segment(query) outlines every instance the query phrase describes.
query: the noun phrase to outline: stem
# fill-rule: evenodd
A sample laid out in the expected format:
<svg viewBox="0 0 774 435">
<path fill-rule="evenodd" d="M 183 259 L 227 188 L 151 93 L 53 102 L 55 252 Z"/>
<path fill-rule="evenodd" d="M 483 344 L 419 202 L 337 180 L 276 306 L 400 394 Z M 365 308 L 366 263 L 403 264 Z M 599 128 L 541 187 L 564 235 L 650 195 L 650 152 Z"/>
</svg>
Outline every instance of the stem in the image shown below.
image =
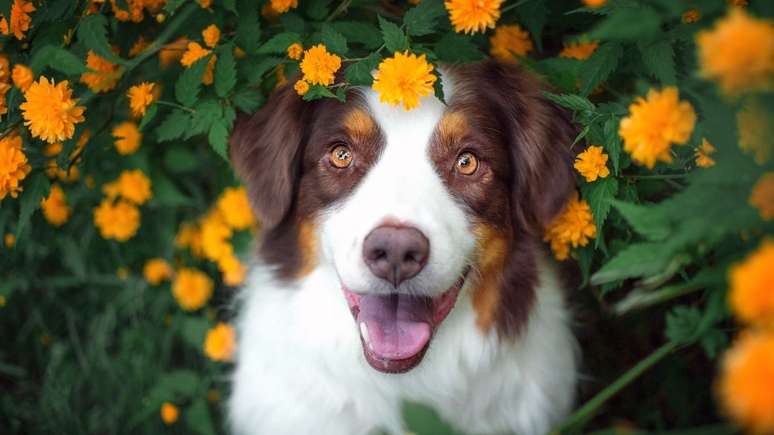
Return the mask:
<svg viewBox="0 0 774 435">
<path fill-rule="evenodd" d="M 154 102 L 157 104 L 173 107 L 186 111 L 190 113 L 196 113 L 196 111 L 190 108 L 186 107 L 183 106 L 173 102 L 170 102 L 162 100 L 158 100 Z"/>
<path fill-rule="evenodd" d="M 198 7 L 198 6 L 192 3 L 189 3 L 183 7 L 180 11 L 176 13 L 174 17 L 169 24 L 147 48 L 131 61 L 128 64 L 126 68 L 125 74 L 129 72 L 140 64 L 145 60 L 160 50 L 172 36 Z"/>
<path fill-rule="evenodd" d="M 684 178 L 688 176 L 688 174 L 659 174 L 655 175 L 624 175 L 624 177 L 634 179 L 647 179 L 660 180 L 679 179 Z"/>
<path fill-rule="evenodd" d="M 575 429 L 589 420 L 598 410 L 603 404 L 640 376 L 648 369 L 657 363 L 672 352 L 677 348 L 677 344 L 670 341 L 663 345 L 631 368 L 612 383 L 592 398 L 565 420 L 559 428 L 557 432 L 562 433 Z"/>
<path fill-rule="evenodd" d="M 325 20 L 326 23 L 331 21 L 335 18 L 341 14 L 345 12 L 350 5 L 352 1 L 353 0 L 343 0 L 337 7 Z"/>
<path fill-rule="evenodd" d="M 501 9 L 501 14 L 505 14 L 504 13 L 531 1 L 532 0 L 519 0 L 512 4 L 505 7 Z"/>
</svg>

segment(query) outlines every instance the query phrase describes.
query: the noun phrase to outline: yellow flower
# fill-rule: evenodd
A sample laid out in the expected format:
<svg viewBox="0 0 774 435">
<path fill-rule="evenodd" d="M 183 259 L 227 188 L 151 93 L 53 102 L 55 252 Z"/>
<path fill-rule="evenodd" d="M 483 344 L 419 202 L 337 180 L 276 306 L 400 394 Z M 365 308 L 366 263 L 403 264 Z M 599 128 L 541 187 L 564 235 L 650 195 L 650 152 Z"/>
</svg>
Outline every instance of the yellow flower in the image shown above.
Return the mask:
<svg viewBox="0 0 774 435">
<path fill-rule="evenodd" d="M 24 33 L 29 30 L 31 20 L 30 13 L 36 10 L 32 2 L 25 0 L 14 0 L 11 9 L 10 29 L 5 17 L 0 18 L 0 32 L 4 35 L 8 35 L 12 33 L 18 40 L 24 39 L 25 35 Z"/>
<path fill-rule="evenodd" d="M 738 319 L 746 323 L 767 326 L 774 326 L 774 275 L 774 240 L 767 240 L 762 243 L 760 247 L 741 262 L 731 267 L 729 271 L 729 305 Z M 774 182 L 774 173 L 769 173 L 769 181 Z"/>
<path fill-rule="evenodd" d="M 183 310 L 190 311 L 196 310 L 204 306 L 211 297 L 213 290 L 213 282 L 207 275 L 199 270 L 191 268 L 182 268 L 177 271 L 175 279 L 172 286 L 172 292 L 174 297 Z"/>
<path fill-rule="evenodd" d="M 410 110 L 418 107 L 420 98 L 429 95 L 433 92 L 433 85 L 437 78 L 433 73 L 433 66 L 426 59 L 424 53 L 419 57 L 407 51 L 403 53 L 395 53 L 393 57 L 382 60 L 374 76 L 373 89 L 378 92 L 380 101 L 393 105 L 402 104 L 405 110 Z"/>
<path fill-rule="evenodd" d="M 604 5 L 605 5 L 607 0 L 583 0 L 583 2 L 587 7 L 594 8 L 598 8 Z"/>
<path fill-rule="evenodd" d="M 309 85 L 306 81 L 302 80 L 298 80 L 294 85 L 294 89 L 300 97 L 304 95 L 309 91 Z"/>
<path fill-rule="evenodd" d="M 667 87 L 660 91 L 651 89 L 648 93 L 646 98 L 638 97 L 634 103 L 629 106 L 630 115 L 622 119 L 620 124 L 619 133 L 624 142 L 624 149 L 630 154 L 635 162 L 651 169 L 655 166 L 656 161 L 671 162 L 672 158 L 670 152 L 672 143 L 682 144 L 688 141 L 693 130 L 696 119 L 694 110 L 690 103 L 679 100 L 678 90 L 674 87 Z"/>
<path fill-rule="evenodd" d="M 770 90 L 774 88 L 774 25 L 773 21 L 754 18 L 741 9 L 735 8 L 724 18 L 719 21 L 712 30 L 700 32 L 696 37 L 701 72 L 704 77 L 717 81 L 722 91 L 729 95 L 736 95 L 747 91 Z"/>
<path fill-rule="evenodd" d="M 54 226 L 61 226 L 67 221 L 70 215 L 70 209 L 67 204 L 66 195 L 59 185 L 55 184 L 51 188 L 49 196 L 41 201 L 41 206 L 45 219 Z"/>
<path fill-rule="evenodd" d="M 695 23 L 701 18 L 701 14 L 698 8 L 692 8 L 685 11 L 682 15 L 681 19 L 683 23 L 688 24 Z"/>
<path fill-rule="evenodd" d="M 152 285 L 158 285 L 163 281 L 171 278 L 173 271 L 169 263 L 164 258 L 154 258 L 147 261 L 146 262 L 143 269 L 143 274 L 147 282 Z"/>
<path fill-rule="evenodd" d="M 148 201 L 153 196 L 150 181 L 140 169 L 134 170 L 124 170 L 115 182 L 117 193 L 122 197 L 132 203 L 137 205 L 141 205 Z"/>
<path fill-rule="evenodd" d="M 715 147 L 705 138 L 703 137 L 701 146 L 695 150 L 695 162 L 698 167 L 707 168 L 715 165 L 715 160 L 709 156 L 716 151 Z"/>
<path fill-rule="evenodd" d="M 130 108 L 134 117 L 138 118 L 144 115 L 148 106 L 155 100 L 154 91 L 155 84 L 153 83 L 142 82 L 141 84 L 130 87 L 127 93 L 129 100 Z"/>
<path fill-rule="evenodd" d="M 125 121 L 114 127 L 112 134 L 115 139 L 115 148 L 119 154 L 126 155 L 134 153 L 140 147 L 142 139 L 142 134 L 136 124 L 130 121 Z"/>
<path fill-rule="evenodd" d="M 140 225 L 140 214 L 138 208 L 134 205 L 127 201 L 121 200 L 115 203 L 111 198 L 106 198 L 94 210 L 94 222 L 100 231 L 101 236 L 106 239 L 114 239 L 122 242 L 130 239 L 135 235 Z"/>
<path fill-rule="evenodd" d="M 114 64 L 89 50 L 86 62 L 86 66 L 93 72 L 86 72 L 81 75 L 80 82 L 85 83 L 94 93 L 105 92 L 112 90 L 117 84 L 121 76 L 123 70 L 119 65 Z"/>
<path fill-rule="evenodd" d="M 720 401 L 727 414 L 738 423 L 748 429 L 750 433 L 767 434 L 774 432 L 774 366 L 774 334 L 770 331 L 746 331 L 741 334 L 731 348 L 724 354 L 717 390 Z"/>
<path fill-rule="evenodd" d="M 229 243 L 229 240 L 232 235 L 232 231 L 223 218 L 219 211 L 215 210 L 209 213 L 203 220 L 201 224 L 201 234 L 203 253 L 209 260 L 217 261 L 222 258 L 233 254 L 233 249 Z"/>
<path fill-rule="evenodd" d="M 22 190 L 21 182 L 31 170 L 27 157 L 22 148 L 22 138 L 15 133 L 10 133 L 0 140 L 0 201 L 4 199 L 8 194 L 15 199 Z"/>
<path fill-rule="evenodd" d="M 162 420 L 166 425 L 170 425 L 176 422 L 179 415 L 179 411 L 177 407 L 173 404 L 168 402 L 164 402 L 161 407 L 160 411 L 160 415 Z"/>
<path fill-rule="evenodd" d="M 53 80 L 49 81 L 46 77 L 41 76 L 38 82 L 34 82 L 24 94 L 26 101 L 20 105 L 25 124 L 30 130 L 32 136 L 51 143 L 67 140 L 74 135 L 74 125 L 84 120 L 83 114 L 86 107 L 77 106 L 77 101 L 71 98 L 72 92 L 69 87 L 68 81 L 63 81 L 56 85 Z"/>
<path fill-rule="evenodd" d="M 270 0 L 270 6 L 272 10 L 276 13 L 280 14 L 284 13 L 288 11 L 292 8 L 296 8 L 298 5 L 298 0 Z"/>
<path fill-rule="evenodd" d="M 767 172 L 761 176 L 753 188 L 751 195 L 749 199 L 749 203 L 759 210 L 760 215 L 762 219 L 767 220 L 774 219 L 774 172 Z"/>
<path fill-rule="evenodd" d="M 763 164 L 768 161 L 774 148 L 774 125 L 770 121 L 773 115 L 756 100 L 751 101 L 753 102 L 744 105 L 741 110 L 737 112 L 738 139 L 740 148 L 745 152 L 753 154 L 755 161 L 759 164 Z"/>
<path fill-rule="evenodd" d="M 218 267 L 222 274 L 224 283 L 230 286 L 237 286 L 243 284 L 246 274 L 246 269 L 236 256 L 232 254 L 223 257 L 218 260 Z"/>
<path fill-rule="evenodd" d="M 175 41 L 164 46 L 159 52 L 159 62 L 161 67 L 164 68 L 176 61 L 182 58 L 183 55 L 186 51 L 186 47 L 189 41 L 186 37 L 181 37 Z"/>
<path fill-rule="evenodd" d="M 199 258 L 203 257 L 203 253 L 201 231 L 197 224 L 189 223 L 182 223 L 179 228 L 175 238 L 175 245 L 181 248 L 189 248 L 191 252 L 195 257 Z"/>
<path fill-rule="evenodd" d="M 141 35 L 134 44 L 130 48 L 128 52 L 128 57 L 134 57 L 141 53 L 149 46 L 149 42 L 144 38 Z"/>
<path fill-rule="evenodd" d="M 14 85 L 18 88 L 24 93 L 34 81 L 34 75 L 32 70 L 28 67 L 22 64 L 16 64 L 13 69 L 12 74 L 12 78 Z"/>
<path fill-rule="evenodd" d="M 198 4 L 199 4 L 201 8 L 206 9 L 210 8 L 212 1 L 213 0 L 196 0 Z"/>
<path fill-rule="evenodd" d="M 523 57 L 534 48 L 528 32 L 519 26 L 520 25 L 502 25 L 497 27 L 494 34 L 490 39 L 490 54 L 497 59 L 503 62 L 512 63 L 516 63 L 517 57 Z"/>
<path fill-rule="evenodd" d="M 236 230 L 243 230 L 249 228 L 255 224 L 255 218 L 249 204 L 246 191 L 244 187 L 229 187 L 224 190 L 217 201 L 217 208 L 224 221 L 232 228 Z"/>
<path fill-rule="evenodd" d="M 220 322 L 216 326 L 208 331 L 204 343 L 204 352 L 207 357 L 215 361 L 222 361 L 226 362 L 231 360 L 236 349 L 236 336 L 233 326 Z"/>
<path fill-rule="evenodd" d="M 4 243 L 6 247 L 10 249 L 14 246 L 16 242 L 16 238 L 14 234 L 10 233 L 6 233 L 4 236 Z"/>
<path fill-rule="evenodd" d="M 485 31 L 488 28 L 494 28 L 496 22 L 500 16 L 500 8 L 503 0 L 446 0 L 444 4 L 449 14 L 449 18 L 456 32 L 473 33 Z"/>
<path fill-rule="evenodd" d="M 276 80 L 275 89 L 285 86 L 288 82 L 285 73 L 285 64 L 280 64 L 276 66 L 275 71 Z"/>
<path fill-rule="evenodd" d="M 206 28 L 202 32 L 203 40 L 208 47 L 213 48 L 216 46 L 220 38 L 221 34 L 220 29 L 214 24 L 212 24 Z"/>
<path fill-rule="evenodd" d="M 210 54 L 211 50 L 202 47 L 199 43 L 195 42 L 188 42 L 186 51 L 183 54 L 180 60 L 181 64 L 189 69 L 196 61 Z"/>
<path fill-rule="evenodd" d="M 580 200 L 576 193 L 562 211 L 547 228 L 544 236 L 544 240 L 550 242 L 551 247 L 555 257 L 559 260 L 565 260 L 568 256 L 570 247 L 586 246 L 591 239 L 595 238 L 596 234 L 596 228 L 589 204 L 584 200 Z"/>
<path fill-rule="evenodd" d="M 292 43 L 287 49 L 287 54 L 288 58 L 295 60 L 300 60 L 303 54 L 303 48 L 301 44 L 297 43 Z"/>
<path fill-rule="evenodd" d="M 577 156 L 574 166 L 577 171 L 584 177 L 587 182 L 592 182 L 599 178 L 606 178 L 609 174 L 609 170 L 606 165 L 608 159 L 608 155 L 603 150 L 602 146 L 591 146 Z"/>
<path fill-rule="evenodd" d="M 594 41 L 587 42 L 571 42 L 566 44 L 558 56 L 566 58 L 572 58 L 580 60 L 586 60 L 593 54 L 598 47 L 598 42 Z"/>
<path fill-rule="evenodd" d="M 341 66 L 341 58 L 335 54 L 329 53 L 324 44 L 318 44 L 305 51 L 300 67 L 303 74 L 303 80 L 311 84 L 330 85 L 334 83 L 335 78 L 335 74 Z"/>
<path fill-rule="evenodd" d="M 748 0 L 728 0 L 728 4 L 732 6 L 736 6 L 740 7 L 747 6 L 748 4 Z"/>
</svg>

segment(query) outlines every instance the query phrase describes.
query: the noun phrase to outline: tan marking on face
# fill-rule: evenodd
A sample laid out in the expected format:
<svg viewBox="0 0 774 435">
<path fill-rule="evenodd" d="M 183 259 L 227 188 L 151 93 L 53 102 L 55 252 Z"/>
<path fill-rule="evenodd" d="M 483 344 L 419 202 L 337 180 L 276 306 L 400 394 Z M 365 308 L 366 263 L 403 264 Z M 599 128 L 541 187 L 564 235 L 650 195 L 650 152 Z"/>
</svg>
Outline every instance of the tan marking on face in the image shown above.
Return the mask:
<svg viewBox="0 0 774 435">
<path fill-rule="evenodd" d="M 372 117 L 364 110 L 357 108 L 346 114 L 343 123 L 344 127 L 348 134 L 354 138 L 361 139 L 371 137 L 376 134 L 377 126 Z"/>
<path fill-rule="evenodd" d="M 437 129 L 439 137 L 442 143 L 452 144 L 459 140 L 469 133 L 469 129 L 468 120 L 464 113 L 457 111 L 444 113 L 438 124 Z"/>
<path fill-rule="evenodd" d="M 490 225 L 482 224 L 476 224 L 473 231 L 477 240 L 477 247 L 476 252 L 479 275 L 472 294 L 472 301 L 476 316 L 477 327 L 483 332 L 489 331 L 497 319 L 497 309 L 500 302 L 500 294 L 502 273 L 509 246 L 508 240 L 504 233 Z"/>
<path fill-rule="evenodd" d="M 318 263 L 319 253 L 319 240 L 316 225 L 312 222 L 305 220 L 299 224 L 298 237 L 297 241 L 300 255 L 300 266 L 296 274 L 295 274 L 298 279 L 306 276 L 314 270 Z"/>
</svg>

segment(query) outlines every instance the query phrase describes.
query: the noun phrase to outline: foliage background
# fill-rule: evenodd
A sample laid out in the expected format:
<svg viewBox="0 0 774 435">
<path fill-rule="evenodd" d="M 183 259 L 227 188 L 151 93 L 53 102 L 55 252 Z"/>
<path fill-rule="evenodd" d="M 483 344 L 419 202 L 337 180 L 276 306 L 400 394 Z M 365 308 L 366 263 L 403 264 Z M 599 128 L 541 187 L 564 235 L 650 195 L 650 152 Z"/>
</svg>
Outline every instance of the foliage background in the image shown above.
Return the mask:
<svg viewBox="0 0 774 435">
<path fill-rule="evenodd" d="M 217 0 L 206 8 L 194 1 L 168 0 L 156 10 L 146 10 L 140 22 L 118 21 L 109 2 L 38 1 L 26 39 L 3 37 L 3 52 L 12 65 L 22 63 L 56 81 L 69 80 L 75 95 L 88 110 L 56 163 L 63 168 L 78 166 L 80 180 L 62 184 L 73 214 L 62 228 L 50 225 L 39 210 L 39 201 L 50 193 L 43 144 L 20 126 L 22 94 L 15 86 L 5 95 L 9 110 L 0 121 L 2 135 L 19 130 L 32 170 L 18 199 L 7 197 L 0 202 L 0 234 L 14 234 L 15 245 L 0 247 L 0 342 L 0 420 L 5 433 L 223 433 L 222 398 L 226 395 L 229 364 L 209 360 L 202 352 L 205 333 L 219 320 L 229 321 L 234 288 L 224 284 L 216 266 L 173 243 L 181 224 L 204 216 L 225 187 L 237 184 L 227 159 L 227 138 L 237 112 L 257 110 L 277 83 L 298 73 L 298 62 L 285 57 L 285 49 L 296 41 L 308 47 L 320 41 L 344 59 L 346 83 L 330 88 L 314 85 L 305 98 L 340 97 L 348 85 L 370 85 L 369 72 L 394 51 L 409 49 L 437 64 L 477 61 L 486 55 L 490 35 L 454 33 L 440 0 L 424 0 L 418 5 L 370 0 L 301 0 L 298 7 L 278 16 L 263 16 L 261 0 Z M 596 397 L 562 426 L 565 432 L 630 433 L 684 430 L 688 433 L 737 433 L 720 415 L 712 393 L 718 358 L 737 331 L 726 306 L 726 269 L 755 248 L 772 229 L 747 202 L 752 186 L 771 164 L 759 165 L 739 149 L 735 114 L 745 100 L 722 98 L 714 84 L 699 77 L 694 34 L 727 13 L 726 0 L 613 0 L 593 10 L 574 0 L 510 0 L 503 5 L 501 23 L 518 23 L 529 31 L 535 49 L 519 62 L 541 74 L 556 90 L 555 101 L 573 110 L 582 130 L 578 142 L 602 145 L 609 156 L 611 176 L 590 184 L 578 177 L 580 195 L 590 203 L 599 234 L 593 243 L 574 252 L 582 285 L 571 295 L 578 313 L 578 333 L 585 354 L 581 404 Z M 674 160 L 650 170 L 633 164 L 621 145 L 617 125 L 636 96 L 665 85 L 676 85 L 700 116 L 689 145 L 673 148 Z M 100 186 L 115 179 L 122 169 L 141 169 L 152 181 L 153 198 L 143 209 L 139 234 L 125 242 L 101 239 L 91 212 L 101 200 Z M 164 257 L 176 266 L 196 266 L 216 281 L 216 292 L 205 308 L 191 313 L 180 310 L 170 292 L 170 282 L 150 286 L 141 275 L 146 259 Z M 160 65 L 158 50 L 181 37 L 202 43 L 201 31 L 213 23 L 222 30 L 212 86 L 199 81 L 208 59 L 189 67 Z M 130 118 L 126 90 L 143 81 L 161 84 L 162 94 L 141 121 L 142 147 L 130 156 L 117 154 L 111 127 Z M 123 67 L 116 89 L 95 95 L 79 81 L 89 49 Z M 406 415 L 410 428 L 419 435 L 450 431 L 425 408 L 410 405 Z M 563 43 L 581 38 L 600 41 L 600 47 L 586 60 L 557 57 Z M 717 148 L 714 168 L 695 168 L 694 151 L 706 136 Z M 166 426 L 158 415 L 162 402 L 173 402 L 181 411 L 180 421 Z M 68 158 L 81 132 L 88 129 L 92 135 L 79 161 Z M 759 16 L 774 17 L 773 2 L 751 0 L 748 9 Z M 236 251 L 245 254 L 251 234 L 243 230 L 232 239 Z M 702 12 L 698 23 L 683 23 L 680 17 L 691 6 Z M 134 58 L 126 54 L 141 36 L 151 43 Z M 757 96 L 768 110 L 774 110 L 771 93 Z M 11 1 L 0 1 L 0 13 L 9 17 Z M 629 381 L 635 381 L 606 404 L 607 394 L 617 393 Z M 236 46 L 246 55 L 233 55 Z"/>
</svg>

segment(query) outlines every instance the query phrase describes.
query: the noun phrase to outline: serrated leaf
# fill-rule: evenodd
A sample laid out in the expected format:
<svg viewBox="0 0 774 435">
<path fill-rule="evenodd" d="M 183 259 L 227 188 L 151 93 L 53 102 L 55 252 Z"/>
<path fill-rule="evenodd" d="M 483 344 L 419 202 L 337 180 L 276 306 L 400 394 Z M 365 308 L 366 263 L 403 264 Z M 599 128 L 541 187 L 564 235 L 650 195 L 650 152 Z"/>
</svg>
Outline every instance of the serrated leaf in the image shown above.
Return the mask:
<svg viewBox="0 0 774 435">
<path fill-rule="evenodd" d="M 299 34 L 292 32 L 286 32 L 275 35 L 258 48 L 258 54 L 286 54 L 288 47 L 294 43 L 301 43 L 301 37 Z"/>
<path fill-rule="evenodd" d="M 667 40 L 662 40 L 654 43 L 649 43 L 641 42 L 637 44 L 642 57 L 643 62 L 651 75 L 660 81 L 662 85 L 675 85 L 677 80 L 675 67 L 674 52 L 671 42 Z"/>
<path fill-rule="evenodd" d="M 434 46 L 434 51 L 439 60 L 445 62 L 454 64 L 457 63 L 465 63 L 474 62 L 483 59 L 484 55 L 470 37 L 454 32 L 450 32 L 443 36 Z"/>
<path fill-rule="evenodd" d="M 258 3 L 253 0 L 238 0 L 237 6 L 238 12 L 237 32 L 236 37 L 238 45 L 249 54 L 255 54 L 260 46 L 260 39 L 261 29 L 258 14 Z"/>
<path fill-rule="evenodd" d="M 700 311 L 694 307 L 676 306 L 666 317 L 666 325 L 665 334 L 669 340 L 677 344 L 689 344 L 697 339 L 697 334 L 702 317 Z"/>
<path fill-rule="evenodd" d="M 373 50 L 382 45 L 383 41 L 380 30 L 370 24 L 362 22 L 344 21 L 338 21 L 331 24 L 335 29 L 343 35 L 346 39 L 352 43 L 357 43 L 362 44 L 367 50 Z"/>
<path fill-rule="evenodd" d="M 303 101 L 312 101 L 323 98 L 327 97 L 336 98 L 336 95 L 330 91 L 327 87 L 320 85 L 311 85 L 308 92 L 303 96 Z"/>
<path fill-rule="evenodd" d="M 634 204 L 620 201 L 612 201 L 611 203 L 616 209 L 627 221 L 637 233 L 652 241 L 664 240 L 670 234 L 671 228 L 668 217 L 659 208 L 652 206 Z"/>
<path fill-rule="evenodd" d="M 613 166 L 614 174 L 618 176 L 620 169 L 620 161 L 622 146 L 621 139 L 618 133 L 618 118 L 612 115 L 604 124 L 603 130 L 605 138 L 604 147 Z"/>
<path fill-rule="evenodd" d="M 158 109 L 158 104 L 153 104 L 147 108 L 145 114 L 144 114 L 138 127 L 140 131 L 144 131 L 147 126 L 155 117 L 157 113 Z"/>
<path fill-rule="evenodd" d="M 379 16 L 378 15 L 378 20 L 385 46 L 390 52 L 401 52 L 408 49 L 408 38 L 400 28 L 395 24 Z"/>
<path fill-rule="evenodd" d="M 404 23 L 406 27 L 407 34 L 413 36 L 421 36 L 433 33 L 440 17 L 446 16 L 446 11 L 441 0 L 424 0 L 418 5 L 408 10 L 404 16 Z"/>
<path fill-rule="evenodd" d="M 285 13 L 279 16 L 279 20 L 281 23 L 283 28 L 288 32 L 292 32 L 300 34 L 305 34 L 306 25 L 304 20 L 298 13 L 291 11 Z"/>
<path fill-rule="evenodd" d="M 608 78 L 612 72 L 616 70 L 619 62 L 623 54 L 623 48 L 619 43 L 610 43 L 602 44 L 594 53 L 591 57 L 582 64 L 580 72 L 581 82 L 581 95 L 588 95 L 598 85 Z"/>
<path fill-rule="evenodd" d="M 330 53 L 331 52 L 344 57 L 348 52 L 347 41 L 345 37 L 330 25 L 326 23 L 322 26 L 321 35 L 321 39 Z"/>
<path fill-rule="evenodd" d="M 442 103 L 446 104 L 445 97 L 442 80 L 436 80 L 434 84 L 434 96 L 439 99 Z"/>
<path fill-rule="evenodd" d="M 548 2 L 540 1 L 523 2 L 520 6 L 516 8 L 516 13 L 518 18 L 518 22 L 525 26 L 529 32 L 531 38 L 535 43 L 538 51 L 542 51 L 542 32 L 549 15 Z"/>
<path fill-rule="evenodd" d="M 157 141 L 162 142 L 169 141 L 180 138 L 190 127 L 191 119 L 190 114 L 178 109 L 174 109 L 165 119 L 157 129 L 156 127 Z"/>
<path fill-rule="evenodd" d="M 190 107 L 194 105 L 198 99 L 198 95 L 202 86 L 202 78 L 212 53 L 198 60 L 190 67 L 184 70 L 178 79 L 175 85 L 175 96 L 178 101 L 185 106 Z"/>
<path fill-rule="evenodd" d="M 237 76 L 236 64 L 233 55 L 233 47 L 230 43 L 219 48 L 215 67 L 214 80 L 214 85 L 217 96 L 226 97 L 236 84 Z"/>
<path fill-rule="evenodd" d="M 667 248 L 663 243 L 656 243 L 648 242 L 629 245 L 617 254 L 592 276 L 591 281 L 592 285 L 597 285 L 613 281 L 629 278 L 652 275 L 662 271 L 667 265 L 671 259 L 672 255 L 672 250 Z"/>
<path fill-rule="evenodd" d="M 88 71 L 82 60 L 77 57 L 69 51 L 61 48 L 49 45 L 43 47 L 36 52 L 30 63 L 30 67 L 36 74 L 40 74 L 45 67 L 50 67 L 69 76 L 79 75 Z"/>
<path fill-rule="evenodd" d="M 311 0 L 306 3 L 306 7 L 305 11 L 307 16 L 314 21 L 320 21 L 324 19 L 329 13 L 329 8 L 328 6 L 331 0 Z"/>
<path fill-rule="evenodd" d="M 588 37 L 593 40 L 623 40 L 628 41 L 635 40 L 639 40 L 651 37 L 659 33 L 661 20 L 657 13 L 651 7 L 618 7 L 608 17 L 601 21 L 599 25 L 589 33 Z"/>
<path fill-rule="evenodd" d="M 37 172 L 26 180 L 23 185 L 24 190 L 20 196 L 20 207 L 19 218 L 16 229 L 16 238 L 18 239 L 33 214 L 40 206 L 41 199 L 48 196 L 50 188 L 50 182 L 43 172 Z"/>
<path fill-rule="evenodd" d="M 583 184 L 582 189 L 583 197 L 587 200 L 591 209 L 597 231 L 596 246 L 599 247 L 602 240 L 602 231 L 611 207 L 611 202 L 615 197 L 618 192 L 618 181 L 615 177 L 610 176 L 596 180 L 594 182 Z"/>
<path fill-rule="evenodd" d="M 247 80 L 249 85 L 256 85 L 261 82 L 265 73 L 283 62 L 284 58 L 273 57 L 269 57 L 260 60 L 256 63 L 251 63 L 249 68 L 247 70 Z"/>
<path fill-rule="evenodd" d="M 543 95 L 549 100 L 563 107 L 579 112 L 594 112 L 596 108 L 594 104 L 586 98 L 578 95 L 568 94 L 555 94 L 548 92 L 544 92 Z"/>
<path fill-rule="evenodd" d="M 112 62 L 125 65 L 127 62 L 113 53 L 107 37 L 107 28 L 108 22 L 106 17 L 100 14 L 91 14 L 81 18 L 78 23 L 77 38 L 82 44 L 93 51 L 98 55 Z"/>
<path fill-rule="evenodd" d="M 219 121 L 212 124 L 208 134 L 208 140 L 213 150 L 227 162 L 229 162 L 228 149 L 228 140 L 229 132 L 226 126 L 220 121 Z"/>
<path fill-rule="evenodd" d="M 199 134 L 206 133 L 211 129 L 212 125 L 222 119 L 223 115 L 222 107 L 218 101 L 210 98 L 202 101 L 197 104 L 191 118 L 191 126 L 184 137 L 189 138 Z"/>
<path fill-rule="evenodd" d="M 346 70 L 345 75 L 347 82 L 353 85 L 371 86 L 373 80 L 372 71 L 377 68 L 381 60 L 381 56 L 377 53 L 372 53 L 365 59 L 351 64 Z"/>
<path fill-rule="evenodd" d="M 243 88 L 234 94 L 231 99 L 232 103 L 241 111 L 247 113 L 252 113 L 262 106 L 265 100 L 262 94 L 257 90 L 250 88 Z"/>
</svg>

